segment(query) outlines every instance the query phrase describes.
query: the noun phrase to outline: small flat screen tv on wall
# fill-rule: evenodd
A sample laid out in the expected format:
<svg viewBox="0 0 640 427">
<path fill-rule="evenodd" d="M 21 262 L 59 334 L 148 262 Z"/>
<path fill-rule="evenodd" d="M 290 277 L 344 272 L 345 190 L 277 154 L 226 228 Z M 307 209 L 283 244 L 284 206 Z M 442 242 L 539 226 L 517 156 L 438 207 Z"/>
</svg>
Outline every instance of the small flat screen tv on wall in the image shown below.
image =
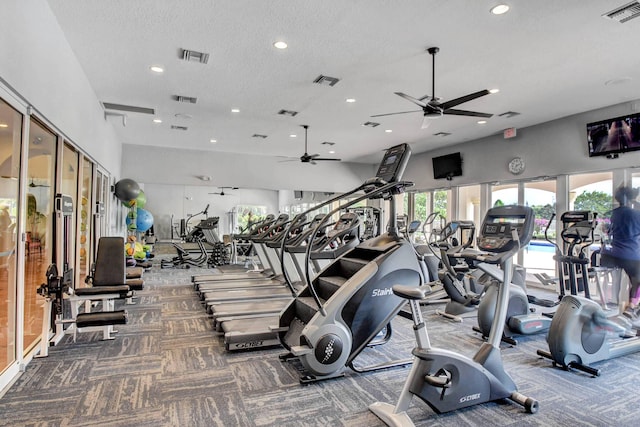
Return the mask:
<svg viewBox="0 0 640 427">
<path fill-rule="evenodd" d="M 589 157 L 600 156 L 617 157 L 617 154 L 636 150 L 640 150 L 640 113 L 630 114 L 631 115 L 617 117 L 587 124 L 587 136 L 589 153 Z"/>
<path fill-rule="evenodd" d="M 454 177 L 462 175 L 462 160 L 460 152 L 432 158 L 434 175 L 434 179 L 445 179 L 450 180 Z"/>
</svg>

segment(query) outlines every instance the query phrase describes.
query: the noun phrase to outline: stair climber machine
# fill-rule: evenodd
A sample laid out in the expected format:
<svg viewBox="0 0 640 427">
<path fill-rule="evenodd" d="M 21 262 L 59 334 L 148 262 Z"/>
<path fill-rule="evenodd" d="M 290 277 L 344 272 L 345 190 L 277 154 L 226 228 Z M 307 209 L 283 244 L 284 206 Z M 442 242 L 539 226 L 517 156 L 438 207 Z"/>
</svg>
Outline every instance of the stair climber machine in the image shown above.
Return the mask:
<svg viewBox="0 0 640 427">
<path fill-rule="evenodd" d="M 284 240 L 280 242 L 279 256 L 289 294 L 289 298 L 271 299 L 258 299 L 210 305 L 211 312 L 214 319 L 214 325 L 217 331 L 223 333 L 226 350 L 243 350 L 280 344 L 277 334 L 280 313 L 297 295 L 306 284 L 304 280 L 304 269 L 298 267 L 298 262 L 293 264 L 298 275 L 294 282 L 288 272 L 292 270 L 291 264 L 286 265 L 285 260 L 289 257 L 293 258 L 293 252 L 306 247 L 311 247 L 311 257 L 321 257 L 325 259 L 335 259 L 354 246 L 359 243 L 360 217 L 354 213 L 346 213 L 341 215 L 331 231 L 325 233 L 318 233 L 319 229 L 323 228 L 321 222 L 326 217 L 323 213 L 318 221 L 316 217 L 312 222 L 313 227 L 302 233 L 302 238 Z M 304 213 L 295 217 L 291 224 L 296 223 L 301 218 L 307 218 Z M 245 310 L 245 313 L 229 314 L 229 311 L 239 310 Z M 288 227 L 284 234 L 289 234 L 292 227 Z M 254 314 L 247 314 L 249 310 L 253 310 Z M 259 310 L 265 313 L 258 314 Z M 277 306 L 277 310 L 272 310 Z"/>
<path fill-rule="evenodd" d="M 451 351 L 431 347 L 427 331 L 418 302 L 426 296 L 425 289 L 397 285 L 392 288 L 396 295 L 409 300 L 413 316 L 417 347 L 413 349 L 414 363 L 396 405 L 378 402 L 372 404 L 368 408 L 389 426 L 414 426 L 407 413 L 413 396 L 417 396 L 426 403 L 437 413 L 443 413 L 487 402 L 509 399 L 523 406 L 528 413 L 535 413 L 538 409 L 538 402 L 519 393 L 515 384 L 504 368 L 499 347 L 505 321 L 508 298 L 508 287 L 511 281 L 513 258 L 521 247 L 527 244 L 531 238 L 534 226 L 534 213 L 531 208 L 522 206 L 503 206 L 492 208 L 486 213 L 477 242 L 479 251 L 462 251 L 455 256 L 474 262 L 480 262 L 497 265 L 505 272 L 499 294 L 495 319 L 488 341 L 481 344 L 479 350 L 471 359 Z"/>
<path fill-rule="evenodd" d="M 311 281 L 307 262 L 305 262 L 305 278 L 308 284 L 280 314 L 278 332 L 279 340 L 288 352 L 279 357 L 284 361 L 294 359 L 299 361 L 305 372 L 300 381 L 304 383 L 342 376 L 346 366 L 357 372 L 361 372 L 408 364 L 409 360 L 389 362 L 364 368 L 354 366 L 354 360 L 385 328 L 389 329 L 391 321 L 406 303 L 390 290 L 395 283 L 417 288 L 422 284 L 422 275 L 411 242 L 405 241 L 398 233 L 394 197 L 413 183 L 400 181 L 410 155 L 409 144 L 402 144 L 386 150 L 376 176 L 357 188 L 343 195 L 347 197 L 359 191 L 365 194 L 328 213 L 323 221 L 327 221 L 340 210 L 367 199 L 382 198 L 390 202 L 389 225 L 386 233 L 363 242 L 346 252 L 326 267 Z M 310 255 L 310 246 L 305 254 L 308 261 Z"/>
</svg>

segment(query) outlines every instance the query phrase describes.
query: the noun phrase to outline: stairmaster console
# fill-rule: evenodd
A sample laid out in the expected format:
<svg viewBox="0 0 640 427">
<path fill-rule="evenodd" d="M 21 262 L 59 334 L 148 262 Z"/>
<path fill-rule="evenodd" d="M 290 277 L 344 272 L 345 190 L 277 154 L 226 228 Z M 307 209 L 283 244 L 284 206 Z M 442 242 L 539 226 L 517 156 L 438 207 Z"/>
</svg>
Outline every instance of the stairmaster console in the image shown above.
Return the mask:
<svg viewBox="0 0 640 427">
<path fill-rule="evenodd" d="M 408 144 L 405 143 L 389 148 L 386 152 L 382 160 L 376 175 L 376 177 L 383 180 L 388 183 L 399 181 L 401 179 L 411 154 L 411 150 Z"/>
<path fill-rule="evenodd" d="M 497 253 L 510 251 L 526 245 L 531 239 L 534 227 L 534 221 L 535 215 L 531 207 L 512 205 L 491 208 L 485 216 L 477 243 L 480 250 L 484 251 Z"/>
</svg>

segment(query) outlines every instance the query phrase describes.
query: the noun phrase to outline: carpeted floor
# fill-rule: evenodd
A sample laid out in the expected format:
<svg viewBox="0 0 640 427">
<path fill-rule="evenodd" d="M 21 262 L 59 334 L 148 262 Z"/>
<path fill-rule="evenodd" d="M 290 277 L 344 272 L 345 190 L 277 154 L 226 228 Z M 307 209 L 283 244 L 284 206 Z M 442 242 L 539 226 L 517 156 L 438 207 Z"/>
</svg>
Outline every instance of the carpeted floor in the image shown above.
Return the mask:
<svg viewBox="0 0 640 427">
<path fill-rule="evenodd" d="M 383 424 L 366 407 L 376 400 L 395 403 L 409 369 L 400 368 L 363 374 L 348 371 L 346 377 L 304 386 L 299 384 L 297 366 L 279 361 L 280 348 L 236 353 L 226 353 L 221 338 L 215 335 L 190 282 L 191 275 L 212 272 L 204 269 L 162 270 L 155 265 L 145 276 L 145 290 L 139 293 L 136 305 L 128 307 L 130 324 L 120 326 L 115 341 L 101 341 L 99 333 L 81 334 L 75 344 L 69 336 L 50 350 L 49 358 L 32 360 L 22 375 L 0 400 L 0 425 L 19 426 L 378 426 Z M 603 374 L 597 378 L 553 368 L 550 362 L 535 355 L 538 348 L 546 348 L 544 336 L 520 338 L 518 346 L 504 346 L 502 352 L 506 367 L 522 393 L 540 400 L 540 412 L 533 415 L 526 414 L 520 406 L 509 403 L 490 403 L 438 416 L 424 403 L 415 398 L 409 413 L 417 426 L 636 426 L 640 401 L 640 353 L 600 363 Z M 452 324 L 434 314 L 435 307 L 424 307 L 433 345 L 453 349 L 470 356 L 482 341 L 471 329 L 474 319 Z M 360 365 L 407 357 L 414 344 L 410 321 L 399 318 L 394 321 L 394 337 L 389 344 L 365 351 Z"/>
</svg>

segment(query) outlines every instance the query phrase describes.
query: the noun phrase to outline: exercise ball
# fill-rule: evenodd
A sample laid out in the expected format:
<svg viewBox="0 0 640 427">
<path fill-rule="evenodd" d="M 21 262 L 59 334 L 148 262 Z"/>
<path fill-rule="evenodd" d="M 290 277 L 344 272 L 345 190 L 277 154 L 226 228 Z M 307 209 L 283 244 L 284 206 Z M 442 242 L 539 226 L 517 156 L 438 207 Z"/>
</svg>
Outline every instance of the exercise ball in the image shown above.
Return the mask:
<svg viewBox="0 0 640 427">
<path fill-rule="evenodd" d="M 153 224 L 154 220 L 152 214 L 148 211 L 141 208 L 137 208 L 136 228 L 138 232 L 145 232 L 150 229 Z"/>
<path fill-rule="evenodd" d="M 131 201 L 136 199 L 140 193 L 140 188 L 137 182 L 131 179 L 126 178 L 119 181 L 115 184 L 114 193 L 115 195 L 120 201 L 125 202 Z"/>
<path fill-rule="evenodd" d="M 135 201 L 135 204 L 137 208 L 144 208 L 146 204 L 147 200 L 144 191 L 140 190 L 140 192 L 138 196 Z"/>
</svg>

